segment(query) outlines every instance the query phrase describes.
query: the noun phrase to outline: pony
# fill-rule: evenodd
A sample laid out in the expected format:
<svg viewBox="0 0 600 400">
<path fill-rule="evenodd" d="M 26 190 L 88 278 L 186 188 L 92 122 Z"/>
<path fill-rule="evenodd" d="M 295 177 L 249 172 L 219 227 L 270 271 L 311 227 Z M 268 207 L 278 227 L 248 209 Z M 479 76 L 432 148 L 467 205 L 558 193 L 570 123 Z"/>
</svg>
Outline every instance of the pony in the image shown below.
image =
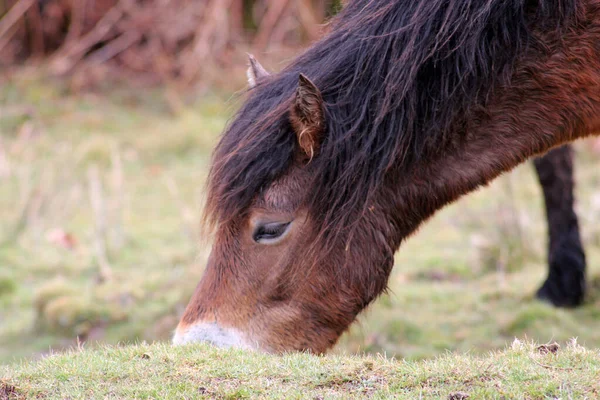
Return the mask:
<svg viewBox="0 0 600 400">
<path fill-rule="evenodd" d="M 551 151 L 545 155 L 534 159 L 535 171 L 542 188 L 547 219 L 548 241 L 547 259 L 548 263 L 548 276 L 536 293 L 536 297 L 558 307 L 576 307 L 583 303 L 586 287 L 586 256 L 582 245 L 578 219 L 574 206 L 574 169 L 573 148 L 568 144 Z"/>
<path fill-rule="evenodd" d="M 277 73 L 271 75 L 251 56 L 248 97 L 228 124 L 212 155 L 203 220 L 214 240 L 205 271 L 175 330 L 173 344 L 206 341 L 218 346 L 245 348 L 276 353 L 291 351 L 326 352 L 369 304 L 385 291 L 396 252 L 404 240 L 437 211 L 533 157 L 544 189 L 549 226 L 549 276 L 537 295 L 561 307 L 581 304 L 585 285 L 585 260 L 573 206 L 572 153 L 565 145 L 600 132 L 600 0 L 351 0 L 330 23 L 329 32 Z"/>
</svg>

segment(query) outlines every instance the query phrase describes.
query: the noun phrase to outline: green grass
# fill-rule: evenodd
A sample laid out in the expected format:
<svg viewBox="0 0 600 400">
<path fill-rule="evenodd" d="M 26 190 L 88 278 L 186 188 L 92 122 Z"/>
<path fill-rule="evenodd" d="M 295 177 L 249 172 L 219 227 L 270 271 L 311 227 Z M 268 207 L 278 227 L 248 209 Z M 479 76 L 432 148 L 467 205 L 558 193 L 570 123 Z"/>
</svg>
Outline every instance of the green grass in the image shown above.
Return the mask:
<svg viewBox="0 0 600 400">
<path fill-rule="evenodd" d="M 202 273 L 209 249 L 204 238 L 198 237 L 199 214 L 210 153 L 234 105 L 225 94 L 206 92 L 174 112 L 160 91 L 132 91 L 123 88 L 81 94 L 71 92 L 65 84 L 22 73 L 0 87 L 0 318 L 0 364 L 16 364 L 21 358 L 37 359 L 46 353 L 72 347 L 79 337 L 86 345 L 168 341 Z M 545 222 L 541 192 L 529 163 L 440 212 L 400 249 L 390 281 L 390 293 L 377 300 L 341 340 L 332 353 L 381 353 L 409 360 L 428 359 L 450 351 L 479 355 L 503 348 L 516 337 L 543 343 L 552 340 L 565 341 L 574 336 L 588 348 L 600 348 L 600 214 L 600 167 L 585 142 L 577 143 L 578 210 L 589 263 L 590 293 L 583 306 L 575 310 L 555 309 L 532 298 L 545 276 Z M 98 242 L 105 243 L 106 255 L 113 277 L 102 282 L 100 272 L 103 256 L 95 249 Z M 102 194 L 90 196 L 90 188 L 100 184 Z M 92 204 L 100 199 L 104 210 L 98 214 Z M 115 355 L 130 350 L 106 350 Z"/>
<path fill-rule="evenodd" d="M 376 356 L 315 356 L 304 354 L 274 356 L 231 350 L 223 350 L 201 345 L 174 347 L 165 344 L 104 347 L 93 351 L 81 350 L 48 357 L 36 363 L 0 369 L 0 394 L 10 392 L 14 398 L 80 399 L 121 398 L 151 398 L 170 399 L 203 398 L 235 399 L 252 398 L 320 399 L 377 398 L 417 399 L 463 399 L 467 396 L 472 399 L 570 399 L 597 398 L 600 390 L 600 352 L 586 349 L 573 342 L 564 345 L 555 353 L 542 351 L 532 344 L 515 341 L 509 348 L 480 356 L 465 354 L 447 354 L 425 361 L 402 361 Z"/>
<path fill-rule="evenodd" d="M 70 93 L 64 84 L 27 76 L 18 76 L 1 87 L 0 98 L 0 153 L 8 162 L 0 166 L 0 364 L 70 345 L 78 334 L 93 340 L 112 342 L 168 337 L 177 321 L 176 316 L 189 297 L 202 271 L 205 250 L 198 247 L 197 232 L 202 190 L 211 149 L 226 120 L 225 97 L 210 93 L 188 109 L 172 112 L 160 94 L 151 92 Z M 94 248 L 99 239 L 104 242 L 113 277 L 108 282 L 98 283 L 100 254 Z M 94 182 L 101 185 L 100 200 L 105 211 L 95 214 L 90 189 Z M 73 248 L 62 246 L 72 237 L 76 244 Z M 93 170 L 98 170 L 98 178 L 93 178 Z"/>
</svg>

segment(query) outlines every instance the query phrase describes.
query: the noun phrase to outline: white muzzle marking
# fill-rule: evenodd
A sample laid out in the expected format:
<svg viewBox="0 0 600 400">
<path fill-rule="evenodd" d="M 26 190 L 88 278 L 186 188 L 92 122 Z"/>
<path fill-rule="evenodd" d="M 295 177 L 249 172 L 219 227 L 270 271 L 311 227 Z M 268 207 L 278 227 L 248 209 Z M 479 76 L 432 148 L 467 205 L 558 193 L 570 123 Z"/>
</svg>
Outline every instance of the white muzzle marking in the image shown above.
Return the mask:
<svg viewBox="0 0 600 400">
<path fill-rule="evenodd" d="M 251 346 L 245 338 L 243 334 L 236 329 L 219 327 L 216 323 L 202 323 L 190 326 L 182 330 L 178 330 L 173 337 L 173 344 L 178 345 L 195 342 L 209 342 L 216 346 L 224 348 L 230 348 L 230 347 L 246 349 L 253 349 L 257 347 Z"/>
</svg>

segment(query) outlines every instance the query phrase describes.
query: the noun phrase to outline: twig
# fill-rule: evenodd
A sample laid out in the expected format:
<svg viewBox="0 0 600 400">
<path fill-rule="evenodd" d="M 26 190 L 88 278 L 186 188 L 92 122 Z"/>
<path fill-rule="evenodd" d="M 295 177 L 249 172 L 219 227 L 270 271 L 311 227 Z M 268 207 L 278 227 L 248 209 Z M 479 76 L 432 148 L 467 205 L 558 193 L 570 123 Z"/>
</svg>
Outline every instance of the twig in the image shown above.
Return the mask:
<svg viewBox="0 0 600 400">
<path fill-rule="evenodd" d="M 0 21 L 0 37 L 6 34 L 11 27 L 18 22 L 21 17 L 35 4 L 35 0 L 19 0 L 6 14 Z"/>
<path fill-rule="evenodd" d="M 33 7 L 27 14 L 27 16 L 30 20 L 30 26 L 33 32 L 32 33 L 33 40 L 32 41 L 32 52 L 34 58 L 39 58 L 43 56 L 45 49 L 44 37 L 42 16 L 41 16 L 39 7 Z"/>
<path fill-rule="evenodd" d="M 73 1 L 71 4 L 72 6 L 71 17 L 71 21 L 67 35 L 65 39 L 65 44 L 70 44 L 74 42 L 78 38 L 79 38 L 82 32 L 86 14 L 87 0 L 81 0 L 77 1 Z"/>
<path fill-rule="evenodd" d="M 514 174 L 509 174 L 506 178 L 506 188 L 508 196 L 511 216 L 513 220 L 511 225 L 515 226 L 514 232 L 511 232 L 511 237 L 514 233 L 518 242 L 520 254 L 522 259 L 525 252 L 525 245 L 523 229 L 519 216 L 516 196 L 514 192 L 514 187 L 513 182 Z"/>
<path fill-rule="evenodd" d="M 112 58 L 123 51 L 141 39 L 142 35 L 136 31 L 128 31 L 96 51 L 89 55 L 88 60 L 93 63 L 100 64 Z"/>
<path fill-rule="evenodd" d="M 267 45 L 270 39 L 271 35 L 281 16 L 289 4 L 290 0 L 279 0 L 270 2 L 267 12 L 260 25 L 260 28 L 254 41 L 253 45 L 259 49 L 264 49 Z"/>
<path fill-rule="evenodd" d="M 124 243 L 123 214 L 125 186 L 121 154 L 115 145 L 111 153 L 112 170 L 111 171 L 111 181 L 113 194 L 111 204 L 112 223 L 113 227 L 112 232 L 111 242 L 115 250 L 120 249 Z"/>
<path fill-rule="evenodd" d="M 13 243 L 25 229 L 27 225 L 27 220 L 33 201 L 35 195 L 35 191 L 33 187 L 31 173 L 29 168 L 24 168 L 21 173 L 17 175 L 19 183 L 20 200 L 20 204 L 16 213 L 17 217 L 12 227 L 6 232 L 4 237 L 0 239 L 0 247 Z"/>
<path fill-rule="evenodd" d="M 562 367 L 553 366 L 541 363 L 534 359 L 533 357 L 529 356 L 529 357 L 533 362 L 542 367 L 548 369 L 563 370 L 567 371 L 574 370 L 581 370 L 582 368 Z"/>
<path fill-rule="evenodd" d="M 11 165 L 1 136 L 0 139 L 0 179 L 10 176 L 11 172 Z"/>
<path fill-rule="evenodd" d="M 50 193 L 55 172 L 54 168 L 48 168 L 49 164 L 48 162 L 45 169 L 43 165 L 41 168 L 41 176 L 36 190 L 34 190 L 32 198 L 27 211 L 25 228 L 29 230 L 30 234 L 36 243 L 39 243 L 42 236 L 43 226 L 43 212 L 47 207 L 50 197 Z"/>
<path fill-rule="evenodd" d="M 230 18 L 231 22 L 230 27 L 231 35 L 236 41 L 243 37 L 244 25 L 244 4 L 243 0 L 234 0 L 229 10 Z"/>
<path fill-rule="evenodd" d="M 302 26 L 307 33 L 310 39 L 312 40 L 316 39 L 319 35 L 319 21 L 323 20 L 324 16 L 324 3 L 319 3 L 320 7 L 319 13 L 318 17 L 314 6 L 310 0 L 302 0 L 297 3 L 298 14 L 300 22 Z"/>
<path fill-rule="evenodd" d="M 91 31 L 85 35 L 78 41 L 71 46 L 66 43 L 62 50 L 55 57 L 51 64 L 51 67 L 55 73 L 62 74 L 72 69 L 75 64 L 82 58 L 88 50 L 101 41 L 105 39 L 108 34 L 113 28 L 118 20 L 123 16 L 123 11 L 121 7 L 121 2 L 119 2 L 107 12 Z"/>
<path fill-rule="evenodd" d="M 97 166 L 93 165 L 88 169 L 89 191 L 89 195 L 94 215 L 95 224 L 94 239 L 94 250 L 99 269 L 99 281 L 104 282 L 112 278 L 112 269 L 108 261 L 105 239 L 106 235 L 106 215 L 103 196 L 102 185 Z"/>
<path fill-rule="evenodd" d="M 169 192 L 172 196 L 178 205 L 181 213 L 181 217 L 183 222 L 183 229 L 188 237 L 193 243 L 195 238 L 194 233 L 194 229 L 190 227 L 193 226 L 194 222 L 193 212 L 186 205 L 181 198 L 177 185 L 175 181 L 172 177 L 165 173 L 164 176 L 164 181 L 167 188 Z"/>
<path fill-rule="evenodd" d="M 6 35 L 7 33 L 35 3 L 36 0 L 20 0 L 12 7 L 0 21 L 0 50 L 10 41 L 12 34 Z"/>
<path fill-rule="evenodd" d="M 227 31 L 222 29 L 221 23 L 227 23 L 227 17 L 223 18 L 223 11 L 228 9 L 234 0 L 213 0 L 205 10 L 203 22 L 199 27 L 195 34 L 194 40 L 194 44 L 188 58 L 184 63 L 182 73 L 184 84 L 189 84 L 197 74 L 207 57 L 214 51 L 216 46 L 213 42 L 218 32 Z M 226 42 L 226 40 L 221 41 Z"/>
</svg>

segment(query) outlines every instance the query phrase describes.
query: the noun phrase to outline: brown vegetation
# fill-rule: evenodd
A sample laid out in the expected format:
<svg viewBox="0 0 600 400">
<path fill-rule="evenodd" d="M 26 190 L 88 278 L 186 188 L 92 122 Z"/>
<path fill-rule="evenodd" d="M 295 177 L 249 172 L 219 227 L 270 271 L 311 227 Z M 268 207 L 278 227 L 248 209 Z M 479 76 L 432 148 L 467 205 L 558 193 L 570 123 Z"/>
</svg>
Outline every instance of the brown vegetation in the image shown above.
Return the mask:
<svg viewBox="0 0 600 400">
<path fill-rule="evenodd" d="M 26 61 L 48 60 L 52 72 L 62 75 L 80 71 L 82 67 L 99 66 L 117 67 L 121 73 L 160 82 L 175 81 L 186 83 L 214 78 L 217 73 L 245 55 L 241 48 L 260 53 L 273 48 L 294 48 L 321 35 L 321 24 L 341 5 L 339 0 L 133 0 L 0 0 L 0 66 L 16 65 Z"/>
</svg>

